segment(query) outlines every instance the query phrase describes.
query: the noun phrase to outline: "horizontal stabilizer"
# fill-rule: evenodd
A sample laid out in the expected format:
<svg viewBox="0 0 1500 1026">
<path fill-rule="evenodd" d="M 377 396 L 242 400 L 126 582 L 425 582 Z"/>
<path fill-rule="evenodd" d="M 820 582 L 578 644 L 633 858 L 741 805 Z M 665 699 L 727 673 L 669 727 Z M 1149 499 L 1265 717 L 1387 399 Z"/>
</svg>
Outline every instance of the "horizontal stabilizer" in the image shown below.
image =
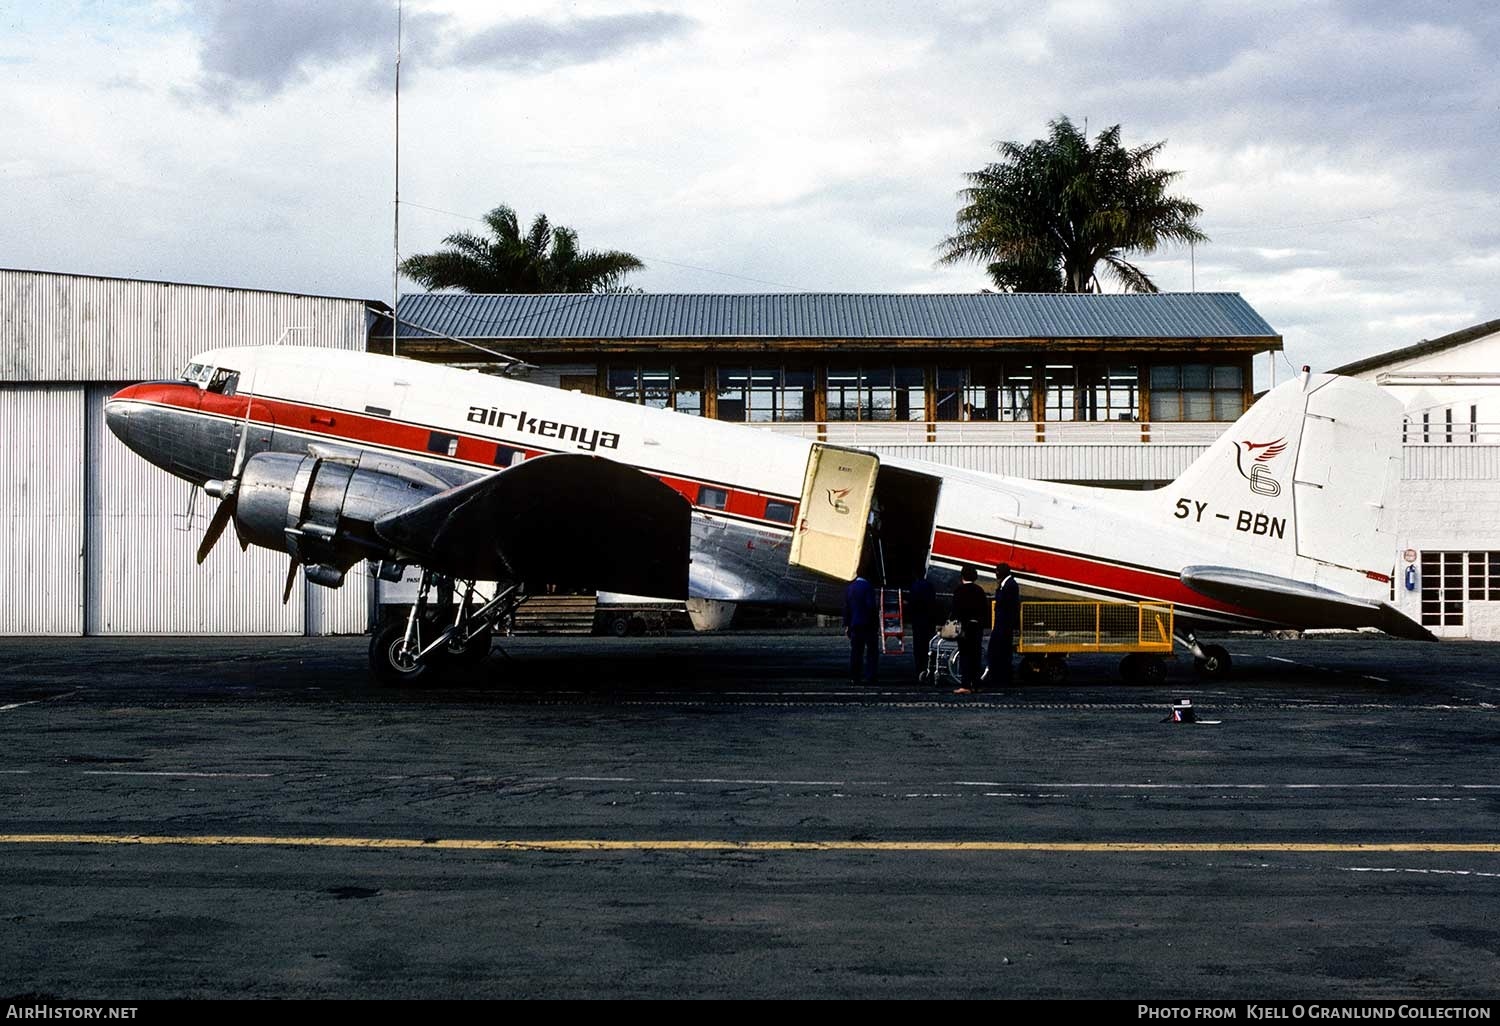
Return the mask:
<svg viewBox="0 0 1500 1026">
<path fill-rule="evenodd" d="M 1436 641 L 1434 635 L 1385 601 L 1350 596 L 1313 584 L 1237 568 L 1209 566 L 1189 566 L 1182 571 L 1181 580 L 1188 587 L 1202 595 L 1258 611 L 1274 621 L 1308 627 L 1348 628 L 1374 627 L 1394 636 L 1416 640 Z"/>
</svg>

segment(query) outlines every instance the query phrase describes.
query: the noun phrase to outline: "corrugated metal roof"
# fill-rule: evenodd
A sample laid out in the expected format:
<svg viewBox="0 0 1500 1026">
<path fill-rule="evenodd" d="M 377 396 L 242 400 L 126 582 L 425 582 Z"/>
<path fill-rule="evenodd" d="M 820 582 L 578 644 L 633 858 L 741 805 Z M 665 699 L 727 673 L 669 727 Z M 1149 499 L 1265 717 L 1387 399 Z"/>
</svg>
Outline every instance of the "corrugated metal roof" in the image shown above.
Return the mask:
<svg viewBox="0 0 1500 1026">
<path fill-rule="evenodd" d="M 798 338 L 859 339 L 1263 338 L 1278 341 L 1280 336 L 1238 293 L 1082 294 L 611 294 L 482 295 L 429 293 L 403 296 L 400 303 L 401 338 L 432 338 L 423 328 L 464 339 Z"/>
<path fill-rule="evenodd" d="M 1334 374 L 1352 375 L 1448 350 L 1500 332 L 1500 318 L 1461 329 L 1443 336 L 1354 361 L 1330 370 Z"/>
</svg>

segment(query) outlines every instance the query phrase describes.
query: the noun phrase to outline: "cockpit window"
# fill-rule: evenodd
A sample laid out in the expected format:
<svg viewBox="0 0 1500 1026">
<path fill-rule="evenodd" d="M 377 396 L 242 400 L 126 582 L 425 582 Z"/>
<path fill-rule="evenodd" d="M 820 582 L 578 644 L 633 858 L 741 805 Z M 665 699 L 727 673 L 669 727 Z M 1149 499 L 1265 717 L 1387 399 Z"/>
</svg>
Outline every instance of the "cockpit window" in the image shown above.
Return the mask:
<svg viewBox="0 0 1500 1026">
<path fill-rule="evenodd" d="M 184 382 L 202 386 L 209 380 L 212 374 L 212 368 L 198 363 L 189 363 L 181 375 Z"/>
<path fill-rule="evenodd" d="M 218 368 L 213 374 L 211 379 L 207 386 L 208 391 L 230 396 L 235 394 L 239 375 L 239 371 L 226 368 Z"/>
</svg>

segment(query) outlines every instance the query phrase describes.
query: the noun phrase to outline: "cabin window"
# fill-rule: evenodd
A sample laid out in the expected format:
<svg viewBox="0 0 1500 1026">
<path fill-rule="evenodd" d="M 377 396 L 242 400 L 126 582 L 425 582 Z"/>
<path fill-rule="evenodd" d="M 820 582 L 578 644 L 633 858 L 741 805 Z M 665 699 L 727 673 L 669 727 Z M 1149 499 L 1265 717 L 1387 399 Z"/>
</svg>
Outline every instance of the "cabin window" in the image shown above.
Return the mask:
<svg viewBox="0 0 1500 1026">
<path fill-rule="evenodd" d="M 512 446 L 498 445 L 493 463 L 501 467 L 509 467 L 517 465 L 525 460 L 526 456 L 524 450 Z"/>
<path fill-rule="evenodd" d="M 451 456 L 456 455 L 458 444 L 458 437 L 453 435 L 440 432 L 430 432 L 426 451 L 437 454 Z"/>
<path fill-rule="evenodd" d="M 707 509 L 722 510 L 726 508 L 728 495 L 727 490 L 707 485 L 700 485 L 696 505 Z"/>
<path fill-rule="evenodd" d="M 224 368 L 218 368 L 213 374 L 207 386 L 207 391 L 231 396 L 236 393 L 239 371 Z"/>
<path fill-rule="evenodd" d="M 768 500 L 766 508 L 766 519 L 780 523 L 791 524 L 794 518 L 795 508 L 794 504 L 777 500 Z"/>
<path fill-rule="evenodd" d="M 212 379 L 214 372 L 212 366 L 196 363 L 190 363 L 182 373 L 182 381 L 203 387 Z"/>
<path fill-rule="evenodd" d="M 1234 421 L 1244 413 L 1244 368 L 1236 364 L 1187 363 L 1154 365 L 1150 373 L 1151 395 L 1151 418 L 1157 421 Z"/>
</svg>

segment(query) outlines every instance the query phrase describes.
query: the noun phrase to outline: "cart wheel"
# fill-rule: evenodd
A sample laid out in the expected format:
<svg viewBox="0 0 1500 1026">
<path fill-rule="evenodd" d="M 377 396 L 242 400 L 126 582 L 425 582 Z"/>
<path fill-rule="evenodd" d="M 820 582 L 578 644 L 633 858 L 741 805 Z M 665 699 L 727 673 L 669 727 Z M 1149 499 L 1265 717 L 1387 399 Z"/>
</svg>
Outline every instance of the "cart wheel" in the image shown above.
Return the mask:
<svg viewBox="0 0 1500 1026">
<path fill-rule="evenodd" d="M 1149 656 L 1143 656 L 1139 665 L 1139 679 L 1142 683 L 1155 685 L 1165 683 L 1167 676 L 1166 665 L 1164 660 L 1159 657 Z"/>
<path fill-rule="evenodd" d="M 1032 655 L 1027 655 L 1022 658 L 1019 665 L 1018 674 L 1022 680 L 1034 681 L 1043 677 L 1044 667 L 1044 661 L 1039 657 Z"/>
<path fill-rule="evenodd" d="M 931 673 L 927 670 L 923 670 L 919 672 L 918 678 L 918 682 L 922 684 L 927 684 L 931 678 Z"/>
<path fill-rule="evenodd" d="M 1222 679 L 1228 676 L 1231 670 L 1232 661 L 1226 649 L 1218 645 L 1206 645 L 1201 647 L 1205 656 L 1195 660 L 1195 668 L 1200 676 L 1206 679 Z"/>
<path fill-rule="evenodd" d="M 615 617 L 609 621 L 609 631 L 614 637 L 623 638 L 627 636 L 630 632 L 630 621 L 628 617 L 623 615 Z"/>
<path fill-rule="evenodd" d="M 1130 653 L 1123 657 L 1119 666 L 1119 672 L 1122 680 L 1128 683 L 1138 683 L 1141 679 L 1141 656 L 1137 653 Z"/>
<path fill-rule="evenodd" d="M 1041 668 L 1041 674 L 1046 683 L 1056 685 L 1064 683 L 1068 677 L 1069 670 L 1065 657 L 1058 655 L 1047 656 Z"/>
</svg>

